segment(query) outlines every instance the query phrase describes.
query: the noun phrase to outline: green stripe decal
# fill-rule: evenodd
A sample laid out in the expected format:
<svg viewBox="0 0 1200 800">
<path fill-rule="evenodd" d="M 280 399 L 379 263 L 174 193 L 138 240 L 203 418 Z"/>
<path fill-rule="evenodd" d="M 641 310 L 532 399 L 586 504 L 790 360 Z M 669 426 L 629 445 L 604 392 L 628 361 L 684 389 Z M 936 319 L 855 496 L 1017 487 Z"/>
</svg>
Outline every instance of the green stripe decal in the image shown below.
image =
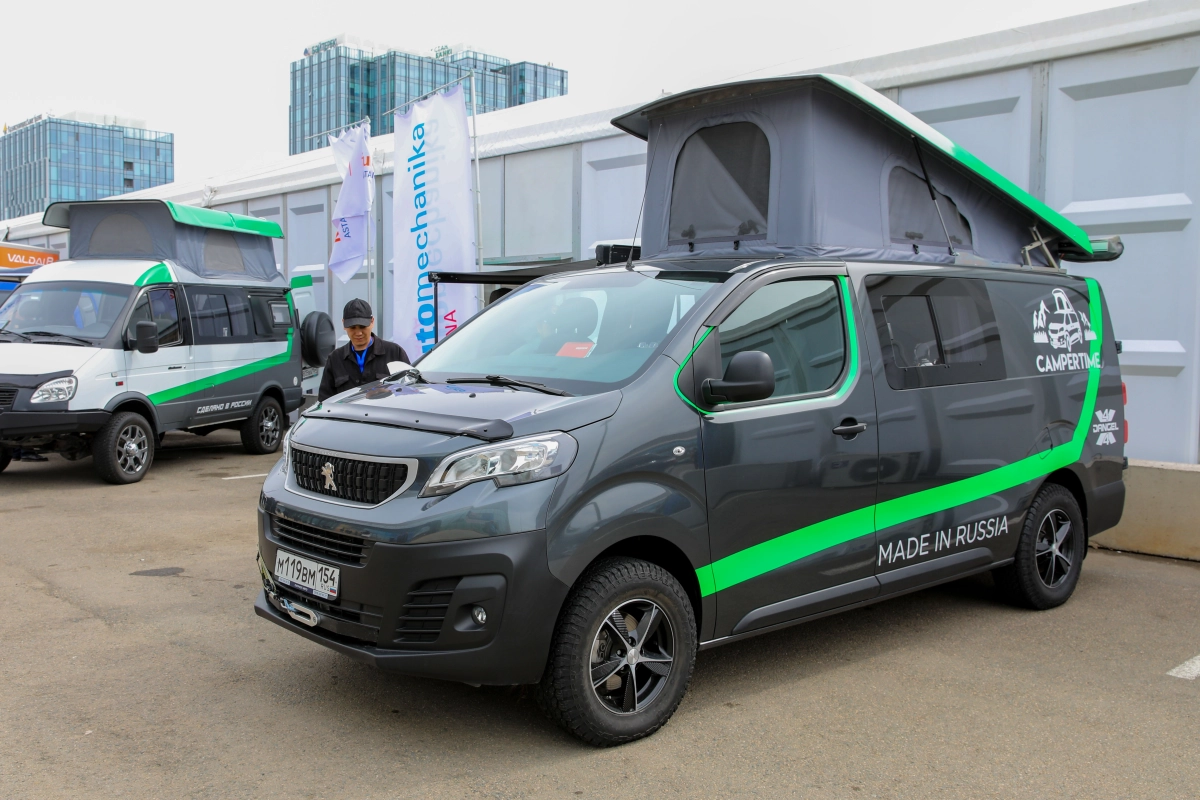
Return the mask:
<svg viewBox="0 0 1200 800">
<path fill-rule="evenodd" d="M 791 532 L 730 555 L 696 570 L 702 596 L 708 596 L 816 553 L 862 536 L 951 508 L 978 500 L 1038 479 L 1080 460 L 1087 439 L 1101 376 L 1100 360 L 1103 318 L 1098 285 L 1094 279 L 1087 281 L 1092 329 L 1096 335 L 1090 346 L 1091 363 L 1088 369 L 1088 380 L 1079 420 L 1070 442 L 985 473 L 837 516 Z"/>
<path fill-rule="evenodd" d="M 145 272 L 135 281 L 135 285 L 141 287 L 149 284 L 174 283 L 174 277 L 170 268 L 164 263 L 159 263 Z"/>
<path fill-rule="evenodd" d="M 294 334 L 289 330 L 286 350 L 278 354 L 205 378 L 189 382 L 176 387 L 149 395 L 150 401 L 156 405 L 171 402 L 180 398 L 203 391 L 209 388 L 260 372 L 275 367 L 285 365 L 292 360 L 293 338 Z"/>
</svg>

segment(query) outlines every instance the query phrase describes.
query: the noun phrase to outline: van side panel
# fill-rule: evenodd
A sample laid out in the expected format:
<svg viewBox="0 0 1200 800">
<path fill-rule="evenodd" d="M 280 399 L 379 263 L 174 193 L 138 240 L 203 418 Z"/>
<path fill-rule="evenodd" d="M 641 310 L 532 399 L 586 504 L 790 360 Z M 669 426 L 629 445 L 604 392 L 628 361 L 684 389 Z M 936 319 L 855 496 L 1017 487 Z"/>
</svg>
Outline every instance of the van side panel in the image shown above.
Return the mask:
<svg viewBox="0 0 1200 800">
<path fill-rule="evenodd" d="M 1125 492 L 1123 478 L 1125 434 L 1126 430 L 1124 398 L 1116 337 L 1106 300 L 1103 304 L 1103 317 L 1105 336 L 1102 345 L 1103 369 L 1096 402 L 1096 409 L 1091 420 L 1092 427 L 1080 466 L 1081 480 L 1086 500 L 1085 512 L 1089 537 L 1113 527 L 1120 521 L 1123 511 Z"/>
</svg>

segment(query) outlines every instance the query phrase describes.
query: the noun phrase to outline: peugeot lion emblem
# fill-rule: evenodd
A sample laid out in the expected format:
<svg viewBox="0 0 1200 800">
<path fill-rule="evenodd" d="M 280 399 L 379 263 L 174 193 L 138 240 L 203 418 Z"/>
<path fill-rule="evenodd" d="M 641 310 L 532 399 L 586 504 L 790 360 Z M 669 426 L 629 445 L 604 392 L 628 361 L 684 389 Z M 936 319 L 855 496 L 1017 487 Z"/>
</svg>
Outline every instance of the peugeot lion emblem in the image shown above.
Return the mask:
<svg viewBox="0 0 1200 800">
<path fill-rule="evenodd" d="M 333 479 L 334 467 L 331 462 L 326 462 L 321 469 L 321 474 L 325 480 L 324 488 L 329 491 L 337 491 L 336 485 Z"/>
</svg>

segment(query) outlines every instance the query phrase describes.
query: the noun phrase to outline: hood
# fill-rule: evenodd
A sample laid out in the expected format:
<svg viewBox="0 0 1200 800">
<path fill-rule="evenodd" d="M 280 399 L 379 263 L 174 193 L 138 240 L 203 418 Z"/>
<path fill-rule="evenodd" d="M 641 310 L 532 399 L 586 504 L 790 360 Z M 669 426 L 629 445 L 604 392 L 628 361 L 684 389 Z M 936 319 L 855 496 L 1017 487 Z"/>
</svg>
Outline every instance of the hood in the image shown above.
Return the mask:
<svg viewBox="0 0 1200 800">
<path fill-rule="evenodd" d="M 471 432 L 487 430 L 489 422 L 500 421 L 505 434 L 510 426 L 513 433 L 498 438 L 513 438 L 555 430 L 568 431 L 611 416 L 620 404 L 621 394 L 618 390 L 589 396 L 565 397 L 544 394 L 530 390 L 491 386 L 486 384 L 407 384 L 378 382 L 326 401 L 322 406 L 340 419 L 357 419 L 369 424 L 371 411 L 378 408 L 380 424 L 449 433 L 456 424 L 463 435 L 476 435 Z M 419 420 L 423 414 L 427 422 L 436 420 L 435 427 L 425 428 L 419 422 L 410 426 L 404 419 Z M 322 411 L 315 409 L 308 412 L 308 416 L 319 417 Z M 481 443 L 493 436 L 477 436 Z"/>
<path fill-rule="evenodd" d="M 64 372 L 76 372 L 99 352 L 101 348 L 76 345 L 50 344 L 38 344 L 8 341 L 0 343 L 0 375 L 41 375 Z"/>
</svg>

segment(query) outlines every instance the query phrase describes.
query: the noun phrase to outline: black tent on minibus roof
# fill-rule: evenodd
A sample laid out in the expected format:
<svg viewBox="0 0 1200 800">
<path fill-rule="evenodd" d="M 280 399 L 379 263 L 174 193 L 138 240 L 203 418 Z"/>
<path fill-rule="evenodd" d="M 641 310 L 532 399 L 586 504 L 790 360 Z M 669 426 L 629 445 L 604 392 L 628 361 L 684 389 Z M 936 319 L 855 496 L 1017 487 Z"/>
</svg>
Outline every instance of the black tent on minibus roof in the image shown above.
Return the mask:
<svg viewBox="0 0 1200 800">
<path fill-rule="evenodd" d="M 736 251 L 747 257 L 776 255 L 863 260 L 1051 265 L 1058 257 L 1078 261 L 1110 260 L 1120 255 L 1119 238 L 1090 240 L 1082 229 L 900 106 L 856 80 L 837 75 L 816 74 L 743 82 L 699 89 L 660 99 L 613 120 L 614 126 L 648 141 L 649 154 L 642 249 L 643 259 Z"/>
</svg>

